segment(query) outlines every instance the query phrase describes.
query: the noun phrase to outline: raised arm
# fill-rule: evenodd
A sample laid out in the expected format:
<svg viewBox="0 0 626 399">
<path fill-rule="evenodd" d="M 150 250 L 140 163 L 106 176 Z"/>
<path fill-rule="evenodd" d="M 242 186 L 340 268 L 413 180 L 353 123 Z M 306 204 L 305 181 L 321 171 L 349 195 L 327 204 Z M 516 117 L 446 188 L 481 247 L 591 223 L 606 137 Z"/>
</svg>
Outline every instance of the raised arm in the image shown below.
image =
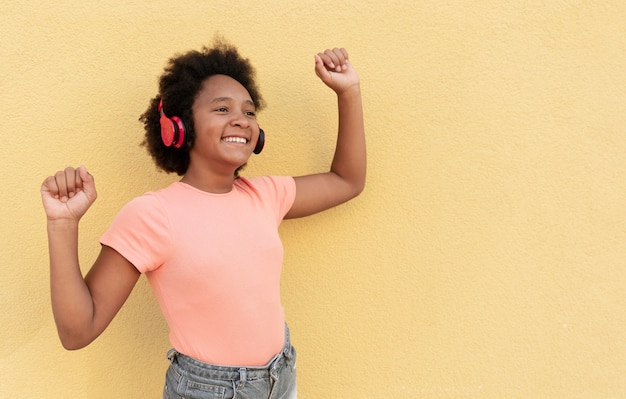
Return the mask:
<svg viewBox="0 0 626 399">
<path fill-rule="evenodd" d="M 116 251 L 108 247 L 103 247 L 99 256 L 87 276 L 83 278 L 79 264 L 78 249 L 78 231 L 79 221 L 95 200 L 97 196 L 93 179 L 84 167 L 77 169 L 67 168 L 46 179 L 41 188 L 42 199 L 47 218 L 50 265 L 51 298 L 54 317 L 60 339 L 65 349 L 79 349 L 89 344 L 105 329 L 126 300 L 140 275 L 136 268 Z"/>
<path fill-rule="evenodd" d="M 336 93 L 338 108 L 338 134 L 335 152 L 329 172 L 296 177 L 296 197 L 293 205 L 285 218 L 294 218 L 306 216 L 323 211 L 347 201 L 360 194 L 364 188 L 366 173 L 366 152 L 362 104 L 359 77 L 349 60 L 347 50 L 335 48 L 315 55 L 315 71 L 318 77 L 330 88 Z"/>
</svg>

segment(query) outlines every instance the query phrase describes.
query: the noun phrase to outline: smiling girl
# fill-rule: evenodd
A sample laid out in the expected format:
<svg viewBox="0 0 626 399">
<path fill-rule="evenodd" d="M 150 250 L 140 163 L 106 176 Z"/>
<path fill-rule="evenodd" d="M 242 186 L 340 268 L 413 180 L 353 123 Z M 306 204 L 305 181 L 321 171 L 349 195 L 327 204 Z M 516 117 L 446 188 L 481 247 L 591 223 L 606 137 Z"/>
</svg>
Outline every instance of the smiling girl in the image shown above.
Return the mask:
<svg viewBox="0 0 626 399">
<path fill-rule="evenodd" d="M 141 118 L 146 130 L 144 143 L 157 166 L 165 172 L 178 174 L 182 179 L 162 189 L 133 199 L 121 210 L 100 240 L 101 252 L 84 278 L 78 262 L 78 224 L 97 197 L 94 180 L 84 166 L 62 170 L 47 178 L 40 188 L 48 227 L 52 306 L 60 340 L 66 349 L 79 349 L 89 344 L 103 332 L 125 302 L 141 274 L 145 274 L 154 291 L 170 330 L 171 349 L 163 398 L 296 398 L 295 350 L 291 344 L 279 291 L 283 251 L 277 228 L 283 219 L 307 216 L 334 207 L 357 196 L 365 186 L 366 154 L 359 78 L 344 49 L 329 49 L 314 56 L 316 76 L 337 95 L 339 118 L 336 152 L 328 171 L 299 177 L 281 176 L 242 177 L 238 174 L 252 154 L 263 150 L 264 134 L 255 117 L 263 106 L 251 64 L 233 46 L 217 41 L 212 47 L 172 57 L 159 81 L 159 92 Z"/>
</svg>

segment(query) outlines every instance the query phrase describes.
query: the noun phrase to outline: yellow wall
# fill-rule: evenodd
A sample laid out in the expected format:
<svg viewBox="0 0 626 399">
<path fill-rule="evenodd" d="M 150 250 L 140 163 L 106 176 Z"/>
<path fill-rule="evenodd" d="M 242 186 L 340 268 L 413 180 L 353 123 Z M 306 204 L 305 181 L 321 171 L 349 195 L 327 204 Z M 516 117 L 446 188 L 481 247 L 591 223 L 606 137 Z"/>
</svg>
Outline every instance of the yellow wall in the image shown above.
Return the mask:
<svg viewBox="0 0 626 399">
<path fill-rule="evenodd" d="M 50 310 L 45 222 L 38 191 L 45 176 L 67 165 L 86 164 L 95 176 L 100 198 L 82 222 L 80 257 L 86 269 L 99 249 L 97 240 L 121 206 L 133 197 L 171 182 L 175 177 L 157 172 L 140 144 L 143 130 L 137 120 L 156 91 L 156 80 L 167 58 L 177 52 L 201 47 L 219 31 L 255 63 L 268 107 L 259 117 L 269 137 L 265 153 L 253 159 L 246 173 L 299 174 L 325 169 L 332 155 L 336 117 L 333 94 L 313 76 L 313 53 L 333 45 L 347 46 L 362 78 L 369 156 L 368 185 L 363 195 L 351 203 L 313 217 L 284 223 L 281 230 L 286 250 L 282 295 L 299 353 L 300 398 L 625 398 L 626 386 L 626 3 L 620 0 L 480 1 L 208 1 L 107 1 L 59 0 L 52 2 L 3 0 L 0 17 L 1 200 L 0 255 L 0 388 L 5 395 L 17 398 L 160 398 L 168 344 L 164 322 L 144 278 L 109 329 L 87 349 L 67 353 L 59 345 Z"/>
</svg>

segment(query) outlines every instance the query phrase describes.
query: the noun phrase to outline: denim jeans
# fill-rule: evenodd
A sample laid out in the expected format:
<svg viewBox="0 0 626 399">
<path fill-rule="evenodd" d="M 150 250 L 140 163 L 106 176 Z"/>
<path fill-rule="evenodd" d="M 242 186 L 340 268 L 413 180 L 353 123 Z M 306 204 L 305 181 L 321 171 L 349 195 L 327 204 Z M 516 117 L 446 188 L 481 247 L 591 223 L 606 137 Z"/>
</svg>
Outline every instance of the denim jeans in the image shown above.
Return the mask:
<svg viewBox="0 0 626 399">
<path fill-rule="evenodd" d="M 235 367 L 214 365 L 202 362 L 182 354 L 173 349 L 168 352 L 168 357 L 170 364 L 166 374 L 166 380 L 162 399 L 293 399 L 297 399 L 296 382 L 296 352 L 290 342 L 288 328 L 286 327 L 285 347 L 267 365 L 259 367 Z"/>
</svg>

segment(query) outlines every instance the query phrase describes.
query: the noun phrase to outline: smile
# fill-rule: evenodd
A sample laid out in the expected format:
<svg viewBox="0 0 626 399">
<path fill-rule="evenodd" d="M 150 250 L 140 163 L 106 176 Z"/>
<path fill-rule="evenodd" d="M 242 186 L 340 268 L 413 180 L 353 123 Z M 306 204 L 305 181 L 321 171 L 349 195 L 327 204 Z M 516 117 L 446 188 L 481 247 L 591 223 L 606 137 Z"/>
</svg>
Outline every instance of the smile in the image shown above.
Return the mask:
<svg viewBox="0 0 626 399">
<path fill-rule="evenodd" d="M 245 144 L 249 141 L 248 140 L 242 137 L 226 137 L 222 139 L 223 141 L 231 143 L 238 143 Z"/>
</svg>

